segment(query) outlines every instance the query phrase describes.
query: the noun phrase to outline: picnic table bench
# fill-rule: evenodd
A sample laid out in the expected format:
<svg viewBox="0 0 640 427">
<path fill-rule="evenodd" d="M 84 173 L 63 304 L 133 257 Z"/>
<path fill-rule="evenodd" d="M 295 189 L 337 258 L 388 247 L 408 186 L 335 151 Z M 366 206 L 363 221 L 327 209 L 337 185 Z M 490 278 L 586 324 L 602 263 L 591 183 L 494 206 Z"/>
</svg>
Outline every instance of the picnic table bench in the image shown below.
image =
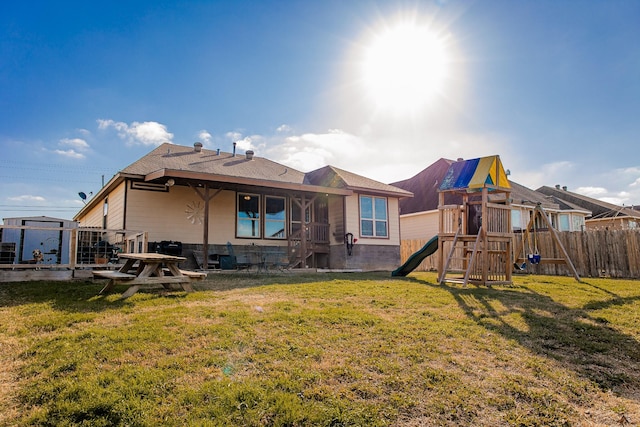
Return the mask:
<svg viewBox="0 0 640 427">
<path fill-rule="evenodd" d="M 173 285 L 178 284 L 184 290 L 188 292 L 192 291 L 191 282 L 197 280 L 202 280 L 206 279 L 206 273 L 192 272 L 180 269 L 177 264 L 186 259 L 182 257 L 155 253 L 133 253 L 129 254 L 119 254 L 119 258 L 125 259 L 125 263 L 117 271 L 97 270 L 91 271 L 95 279 L 108 279 L 107 283 L 99 293 L 103 294 L 111 290 L 115 285 L 122 284 L 130 287 L 122 294 L 121 299 L 125 299 L 136 293 L 142 287 L 160 284 L 167 289 L 172 289 Z"/>
</svg>

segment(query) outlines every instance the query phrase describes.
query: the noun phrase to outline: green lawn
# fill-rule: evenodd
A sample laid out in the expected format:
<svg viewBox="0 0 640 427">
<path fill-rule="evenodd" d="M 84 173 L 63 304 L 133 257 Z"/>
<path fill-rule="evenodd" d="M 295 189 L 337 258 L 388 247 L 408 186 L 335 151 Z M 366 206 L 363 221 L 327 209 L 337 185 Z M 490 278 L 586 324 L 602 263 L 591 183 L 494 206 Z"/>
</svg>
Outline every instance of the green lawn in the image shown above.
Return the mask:
<svg viewBox="0 0 640 427">
<path fill-rule="evenodd" d="M 120 302 L 119 295 L 97 296 L 101 284 L 45 282 L 0 283 L 0 425 L 103 426 L 119 425 L 142 426 L 224 425 L 265 426 L 599 426 L 640 425 L 640 281 L 587 279 L 581 284 L 570 278 L 518 275 L 513 286 L 487 287 L 438 286 L 433 273 L 415 273 L 406 278 L 391 278 L 388 273 L 344 274 L 215 275 L 191 293 L 151 290 Z"/>
</svg>

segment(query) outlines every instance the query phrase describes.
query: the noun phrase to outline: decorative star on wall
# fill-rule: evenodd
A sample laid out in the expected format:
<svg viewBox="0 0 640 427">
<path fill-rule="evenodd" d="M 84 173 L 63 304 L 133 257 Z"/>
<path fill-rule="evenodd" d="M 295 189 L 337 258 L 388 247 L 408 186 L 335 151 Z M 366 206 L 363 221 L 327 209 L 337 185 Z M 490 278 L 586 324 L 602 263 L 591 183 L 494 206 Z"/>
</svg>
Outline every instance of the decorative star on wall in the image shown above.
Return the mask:
<svg viewBox="0 0 640 427">
<path fill-rule="evenodd" d="M 187 215 L 187 219 L 193 224 L 203 224 L 204 208 L 199 201 L 188 202 L 185 211 Z"/>
</svg>

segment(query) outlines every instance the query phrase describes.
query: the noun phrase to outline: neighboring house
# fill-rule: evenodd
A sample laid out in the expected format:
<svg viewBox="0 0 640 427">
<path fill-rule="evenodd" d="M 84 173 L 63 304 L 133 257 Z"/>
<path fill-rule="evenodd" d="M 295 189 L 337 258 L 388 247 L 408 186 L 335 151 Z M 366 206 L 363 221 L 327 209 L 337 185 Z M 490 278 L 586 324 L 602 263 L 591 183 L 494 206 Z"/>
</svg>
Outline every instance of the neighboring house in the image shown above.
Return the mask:
<svg viewBox="0 0 640 427">
<path fill-rule="evenodd" d="M 390 184 L 414 193 L 414 198 L 400 200 L 400 217 L 401 239 L 406 240 L 420 239 L 426 240 L 438 234 L 439 223 L 438 202 L 439 198 L 438 191 L 443 178 L 454 161 L 441 158 L 411 178 Z M 449 201 L 446 203 L 461 203 L 461 199 Z"/>
<path fill-rule="evenodd" d="M 227 153 L 203 149 L 199 142 L 190 147 L 165 143 L 117 173 L 83 208 L 74 218 L 84 227 L 95 226 L 107 229 L 133 229 L 146 231 L 150 242 L 172 241 L 181 243 L 182 255 L 206 253 L 214 256 L 227 250 L 227 242 L 237 248 L 253 246 L 283 250 L 289 255 L 290 266 L 340 269 L 389 270 L 396 268 L 400 260 L 400 230 L 398 204 L 400 199 L 413 196 L 410 192 L 330 166 L 306 173 L 257 156 L 251 150 L 242 155 Z"/>
<path fill-rule="evenodd" d="M 0 228 L 0 264 L 19 264 L 34 261 L 34 251 L 39 250 L 42 257 L 37 263 L 44 264 L 69 264 L 69 253 L 68 249 L 72 230 L 78 226 L 75 222 L 63 219 L 41 216 L 35 217 L 25 217 L 3 218 L 4 226 Z"/>
<path fill-rule="evenodd" d="M 631 208 L 619 206 L 576 193 L 568 191 L 566 187 L 561 187 L 558 184 L 554 187 L 544 186 L 537 189 L 536 191 L 560 201 L 564 201 L 592 212 L 592 216 L 585 221 L 586 229 L 635 229 L 639 228 L 640 222 L 640 212 Z"/>
<path fill-rule="evenodd" d="M 582 208 L 567 201 L 544 195 L 544 194 L 528 188 L 513 181 L 510 181 L 512 190 L 511 196 L 512 200 L 512 225 L 514 232 L 518 232 L 526 228 L 530 220 L 533 210 L 538 203 L 547 214 L 551 224 L 557 231 L 583 231 L 585 228 L 585 220 L 592 214 L 589 210 Z M 537 224 L 539 226 L 543 228 L 547 225 Z"/>
<path fill-rule="evenodd" d="M 448 169 L 455 161 L 441 158 L 411 178 L 393 183 L 391 185 L 410 191 L 414 194 L 413 198 L 400 200 L 400 210 L 401 236 L 402 240 L 429 239 L 438 234 L 439 221 L 438 204 L 438 189 Z M 585 219 L 592 213 L 588 210 L 567 202 L 553 199 L 510 180 L 511 188 L 512 226 L 514 231 L 518 232 L 526 227 L 535 207 L 539 203 L 547 213 L 554 227 L 561 231 L 578 231 L 584 229 Z M 446 204 L 460 204 L 462 199 L 456 201 L 454 196 L 447 195 Z M 500 195 L 493 200 L 500 202 Z"/>
</svg>

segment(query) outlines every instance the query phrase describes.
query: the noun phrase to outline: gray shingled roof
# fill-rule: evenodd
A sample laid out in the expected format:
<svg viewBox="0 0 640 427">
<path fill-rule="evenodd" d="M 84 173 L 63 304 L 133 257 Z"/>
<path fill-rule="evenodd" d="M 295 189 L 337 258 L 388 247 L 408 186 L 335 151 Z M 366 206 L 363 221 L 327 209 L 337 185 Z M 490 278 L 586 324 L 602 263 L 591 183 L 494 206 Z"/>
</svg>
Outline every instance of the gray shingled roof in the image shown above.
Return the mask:
<svg viewBox="0 0 640 427">
<path fill-rule="evenodd" d="M 612 217 L 627 216 L 636 218 L 640 218 L 640 213 L 630 208 L 623 207 L 586 196 L 563 189 L 546 186 L 543 186 L 535 190 L 547 195 L 552 196 L 592 212 L 592 218 L 605 218 Z"/>
<path fill-rule="evenodd" d="M 122 170 L 121 174 L 131 174 L 143 176 L 162 169 L 179 170 L 235 177 L 249 178 L 261 180 L 302 184 L 305 179 L 305 173 L 261 157 L 255 156 L 250 160 L 244 155 L 233 154 L 204 149 L 198 152 L 192 147 L 164 143 L 146 155 Z"/>
<path fill-rule="evenodd" d="M 448 159 L 441 158 L 414 176 L 391 184 L 414 193 L 414 198 L 400 200 L 401 214 L 407 214 L 434 210 L 438 208 L 439 201 L 438 188 L 453 161 Z M 511 186 L 510 198 L 514 204 L 533 204 L 540 203 L 544 209 L 576 210 L 589 210 L 564 200 L 560 201 L 548 196 L 541 192 L 530 189 L 509 179 Z M 453 195 L 445 195 L 445 203 L 461 203 L 461 197 Z"/>
<path fill-rule="evenodd" d="M 512 203 L 516 204 L 527 205 L 525 204 L 534 205 L 538 203 L 545 209 L 553 209 L 557 210 L 560 209 L 560 205 L 543 194 L 510 180 L 511 188 L 512 191 L 510 196 Z"/>
<path fill-rule="evenodd" d="M 439 201 L 438 188 L 450 166 L 455 161 L 441 158 L 411 178 L 390 184 L 414 193 L 413 199 L 404 199 L 400 200 L 400 210 L 401 214 L 406 214 L 434 210 L 438 208 Z M 461 198 L 449 195 L 447 201 L 453 203 L 461 202 Z"/>
<path fill-rule="evenodd" d="M 412 197 L 411 193 L 402 189 L 367 178 L 332 166 L 327 166 L 311 172 L 305 173 L 262 157 L 254 156 L 250 159 L 245 155 L 226 153 L 203 149 L 199 152 L 192 147 L 164 143 L 135 162 L 121 170 L 120 174 L 145 176 L 160 170 L 185 171 L 231 177 L 246 178 L 263 181 L 310 185 L 353 190 L 361 189 L 376 193 L 392 194 L 401 197 Z"/>
<path fill-rule="evenodd" d="M 354 173 L 332 166 L 327 166 L 307 173 L 307 179 L 309 184 L 337 188 L 341 188 L 354 190 L 363 189 L 369 191 L 387 194 L 393 194 L 406 197 L 413 197 L 412 193 L 392 185 L 386 184 Z"/>
</svg>

